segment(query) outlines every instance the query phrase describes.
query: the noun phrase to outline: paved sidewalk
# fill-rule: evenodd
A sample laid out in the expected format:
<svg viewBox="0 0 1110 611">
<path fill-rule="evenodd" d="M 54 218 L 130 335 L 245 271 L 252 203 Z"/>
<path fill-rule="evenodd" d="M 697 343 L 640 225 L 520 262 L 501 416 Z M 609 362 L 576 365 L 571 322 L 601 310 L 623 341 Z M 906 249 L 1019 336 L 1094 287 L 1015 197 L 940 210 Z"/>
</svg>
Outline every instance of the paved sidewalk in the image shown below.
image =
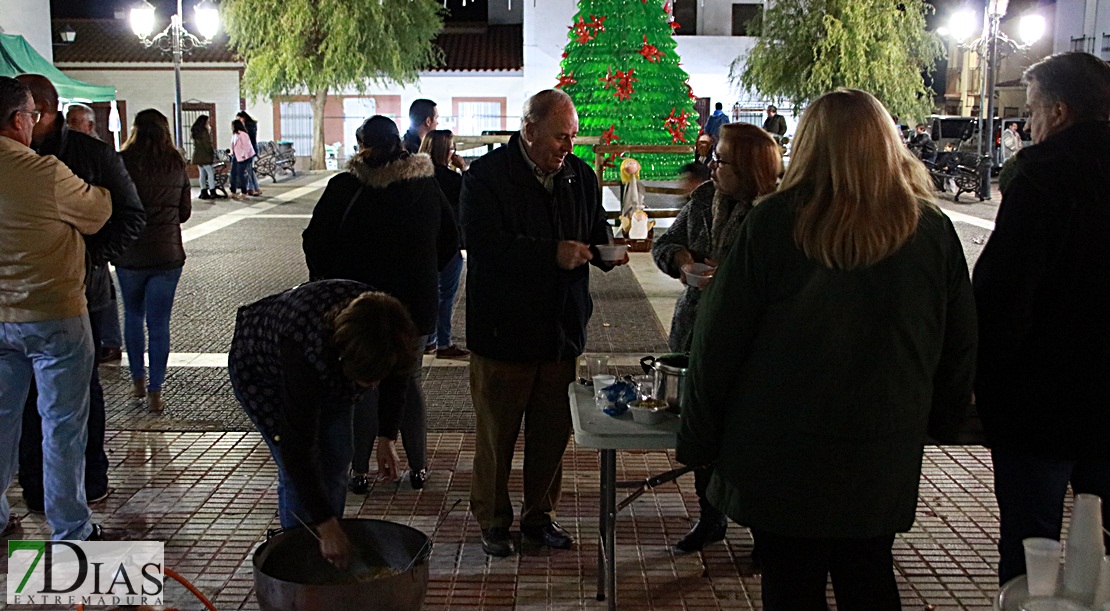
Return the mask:
<svg viewBox="0 0 1110 611">
<path fill-rule="evenodd" d="M 171 322 L 172 363 L 165 387 L 166 413 L 150 415 L 140 401 L 128 398 L 129 376 L 125 367 L 101 367 L 108 403 L 108 441 L 113 494 L 95 510 L 95 519 L 120 538 L 165 540 L 168 565 L 200 587 L 220 610 L 255 609 L 250 555 L 268 528 L 276 528 L 276 472 L 266 447 L 232 398 L 223 363 L 237 306 L 307 280 L 299 238 L 327 177 L 316 174 L 262 187 L 268 196 L 251 202 L 193 200 L 198 212 L 186 228 L 188 255 Z M 466 510 L 474 450 L 473 423 L 465 362 L 425 360 L 424 387 L 428 398 L 430 479 L 425 490 L 382 484 L 366 496 L 348 496 L 347 515 L 395 520 L 431 533 L 438 519 L 461 498 L 435 537 L 426 609 L 604 609 L 596 599 L 598 472 L 596 452 L 570 444 L 566 460 L 559 520 L 577 539 L 570 551 L 526 550 L 523 555 L 491 560 L 481 550 L 478 529 Z M 997 512 L 992 493 L 989 454 L 980 447 L 929 447 L 926 453 L 916 528 L 895 542 L 898 579 L 906 609 L 990 609 L 995 583 Z M 732 524 L 727 540 L 701 554 L 676 555 L 668 548 L 688 529 L 698 510 L 691 476 L 642 496 L 618 517 L 618 589 L 621 608 L 662 609 L 759 609 L 759 577 L 750 562 L 751 538 L 745 529 Z M 592 282 L 596 303 L 588 351 L 616 354 L 619 371 L 632 373 L 636 357 L 666 351 L 666 330 L 679 284 L 657 273 L 648 255 L 636 255 L 631 266 L 609 274 L 593 271 Z M 641 480 L 677 466 L 671 451 L 621 452 L 618 480 Z M 47 536 L 42 516 L 28 514 L 16 486 L 8 493 L 15 515 L 25 516 L 21 539 Z M 989 229 L 975 224 L 957 223 L 972 261 Z M 168 601 L 182 609 L 202 608 L 180 586 L 168 584 Z M 456 311 L 456 342 L 464 343 L 463 304 Z M 519 470 L 510 483 L 520 498 Z"/>
</svg>

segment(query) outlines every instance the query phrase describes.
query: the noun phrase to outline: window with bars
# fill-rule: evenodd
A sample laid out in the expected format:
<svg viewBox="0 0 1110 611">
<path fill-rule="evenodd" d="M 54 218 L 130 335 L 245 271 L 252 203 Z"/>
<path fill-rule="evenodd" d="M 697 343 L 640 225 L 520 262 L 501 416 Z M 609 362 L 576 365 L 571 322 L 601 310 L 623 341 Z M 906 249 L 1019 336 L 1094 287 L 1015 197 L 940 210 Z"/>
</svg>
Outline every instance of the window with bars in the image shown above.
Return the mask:
<svg viewBox="0 0 1110 611">
<path fill-rule="evenodd" d="M 479 135 L 484 131 L 496 131 L 503 130 L 505 122 L 504 111 L 505 102 L 501 100 L 465 100 L 455 99 L 456 128 L 455 133 L 462 135 Z"/>
<path fill-rule="evenodd" d="M 1093 36 L 1091 37 L 1081 36 L 1083 37 L 1075 37 L 1071 38 L 1072 50 L 1073 51 L 1085 52 L 1093 54 L 1094 50 L 1095 40 Z"/>
<path fill-rule="evenodd" d="M 311 102 L 280 102 L 279 109 L 280 132 L 282 140 L 292 142 L 298 156 L 312 156 L 313 128 L 313 116 Z"/>
<path fill-rule="evenodd" d="M 1101 58 L 1106 61 L 1110 56 L 1110 34 L 1102 33 Z"/>
<path fill-rule="evenodd" d="M 213 144 L 215 149 L 227 148 L 230 143 L 221 143 L 218 138 L 219 133 L 216 112 L 216 107 L 215 103 L 191 102 L 182 102 L 182 133 L 184 156 L 189 161 L 192 157 L 194 146 L 191 134 L 192 125 L 201 114 L 209 117 L 208 124 L 213 136 Z"/>
</svg>

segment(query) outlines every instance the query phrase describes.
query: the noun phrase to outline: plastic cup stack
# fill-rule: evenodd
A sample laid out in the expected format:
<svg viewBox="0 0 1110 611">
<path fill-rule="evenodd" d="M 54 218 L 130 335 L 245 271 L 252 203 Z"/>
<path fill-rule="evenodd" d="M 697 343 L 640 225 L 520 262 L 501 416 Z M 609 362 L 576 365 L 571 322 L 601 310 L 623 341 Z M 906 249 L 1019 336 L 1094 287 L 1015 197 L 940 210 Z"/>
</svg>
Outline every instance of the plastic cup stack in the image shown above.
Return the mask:
<svg viewBox="0 0 1110 611">
<path fill-rule="evenodd" d="M 1097 495 L 1087 494 L 1078 494 L 1075 498 L 1066 546 L 1064 569 L 1064 592 L 1067 597 L 1087 604 L 1093 603 L 1100 578 L 1100 570 L 1106 551 L 1103 541 L 1101 511 L 1101 500 Z"/>
</svg>

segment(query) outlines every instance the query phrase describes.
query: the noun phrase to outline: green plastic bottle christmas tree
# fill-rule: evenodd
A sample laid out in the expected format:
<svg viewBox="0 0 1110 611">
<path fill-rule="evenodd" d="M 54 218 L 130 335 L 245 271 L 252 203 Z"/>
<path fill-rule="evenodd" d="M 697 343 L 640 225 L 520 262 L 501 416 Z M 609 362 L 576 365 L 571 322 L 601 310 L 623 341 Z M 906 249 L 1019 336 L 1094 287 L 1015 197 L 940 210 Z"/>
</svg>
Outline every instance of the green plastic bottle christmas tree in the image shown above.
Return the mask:
<svg viewBox="0 0 1110 611">
<path fill-rule="evenodd" d="M 577 13 L 569 31 L 557 86 L 570 95 L 579 111 L 579 135 L 600 137 L 603 143 L 651 145 L 693 144 L 698 131 L 693 102 L 695 98 L 688 84 L 688 74 L 680 67 L 673 32 L 674 24 L 669 0 L 579 0 Z M 677 154 L 635 154 L 642 165 L 641 179 L 668 180 L 675 178 L 690 156 Z M 593 164 L 594 156 L 590 146 L 577 146 L 574 154 Z M 605 161 L 607 179 L 617 178 L 616 159 L 610 158 Z"/>
</svg>

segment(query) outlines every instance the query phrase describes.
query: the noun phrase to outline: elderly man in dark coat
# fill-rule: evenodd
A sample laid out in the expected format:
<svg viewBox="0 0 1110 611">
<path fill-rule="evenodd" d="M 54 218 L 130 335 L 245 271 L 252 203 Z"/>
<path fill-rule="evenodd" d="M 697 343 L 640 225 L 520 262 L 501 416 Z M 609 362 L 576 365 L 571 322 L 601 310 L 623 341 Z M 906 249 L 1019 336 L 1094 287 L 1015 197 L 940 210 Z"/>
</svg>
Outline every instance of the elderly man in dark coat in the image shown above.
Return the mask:
<svg viewBox="0 0 1110 611">
<path fill-rule="evenodd" d="M 571 153 L 579 124 L 572 100 L 561 91 L 547 89 L 525 103 L 521 130 L 504 146 L 474 162 L 464 178 L 460 204 L 465 241 L 468 247 L 467 300 L 467 337 L 471 358 L 471 391 L 478 422 L 470 507 L 482 530 L 483 549 L 492 556 L 508 556 L 514 551 L 508 529 L 515 517 L 508 489 L 515 442 L 524 420 L 524 498 L 520 529 L 525 539 L 552 548 L 570 548 L 573 539 L 553 521 L 561 485 L 561 460 L 572 430 L 567 387 L 575 379 L 576 361 L 585 348 L 587 322 L 592 310 L 587 262 L 609 271 L 613 264 L 602 263 L 595 245 L 610 241 L 597 181 L 591 168 Z"/>
<path fill-rule="evenodd" d="M 1075 493 L 1092 493 L 1103 497 L 1103 522 L 1110 524 L 1110 282 L 1110 66 L 1091 54 L 1072 52 L 1053 55 L 1025 71 L 1032 145 L 1016 154 L 1012 176 L 1003 195 L 994 230 L 976 266 L 973 281 L 979 317 L 980 339 L 976 389 L 977 404 L 991 450 L 1000 515 L 1000 584 L 1025 572 L 1023 538 L 1060 536 L 1064 497 L 1069 483 Z"/>
</svg>

